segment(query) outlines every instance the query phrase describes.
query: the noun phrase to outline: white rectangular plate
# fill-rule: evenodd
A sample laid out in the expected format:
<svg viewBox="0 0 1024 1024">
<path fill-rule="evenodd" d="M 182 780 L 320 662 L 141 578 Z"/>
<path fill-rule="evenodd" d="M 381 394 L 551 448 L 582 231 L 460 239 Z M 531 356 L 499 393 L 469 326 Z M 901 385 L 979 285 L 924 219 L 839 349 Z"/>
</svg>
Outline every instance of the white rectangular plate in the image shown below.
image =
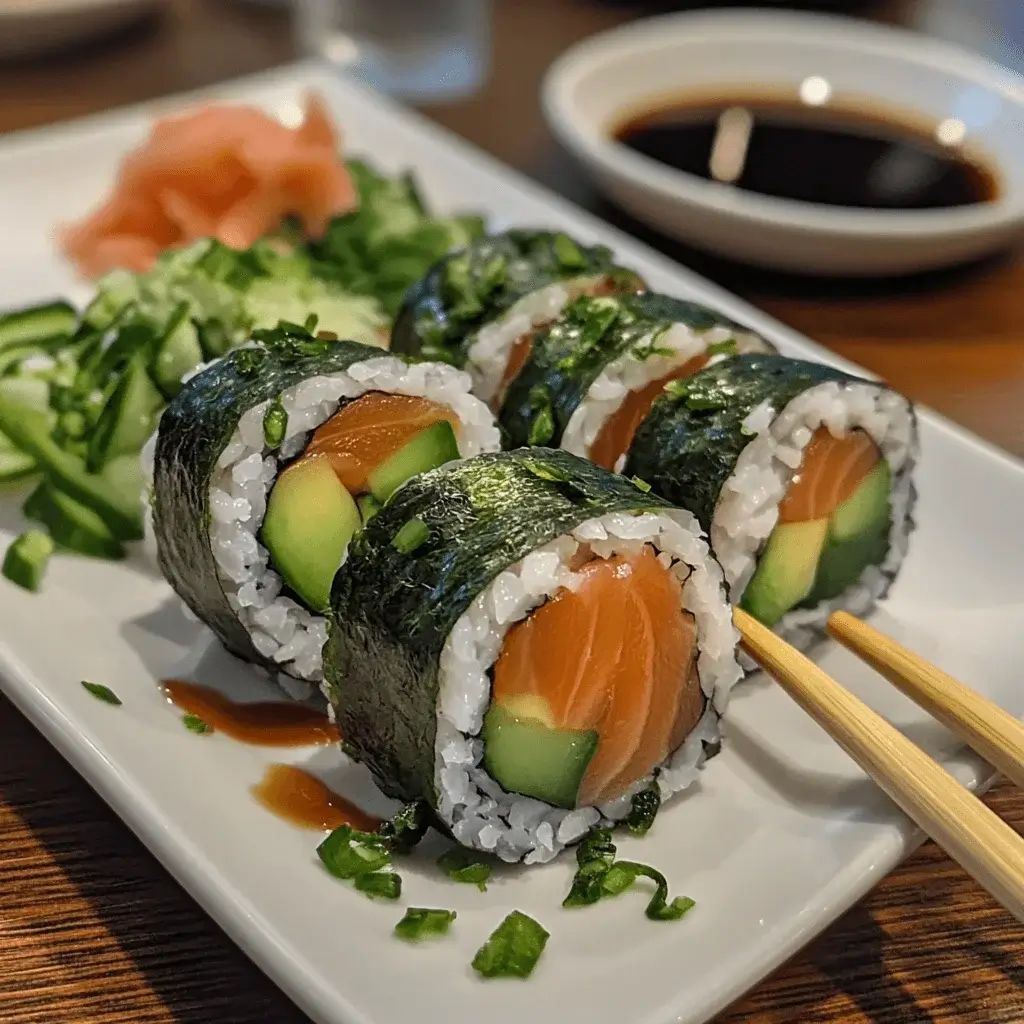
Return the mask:
<svg viewBox="0 0 1024 1024">
<path fill-rule="evenodd" d="M 405 887 L 401 905 L 371 902 L 325 874 L 313 854 L 318 836 L 289 827 L 261 810 L 248 791 L 277 756 L 214 736 L 190 734 L 157 693 L 156 679 L 183 673 L 243 696 L 274 697 L 270 687 L 212 645 L 184 618 L 166 585 L 139 566 L 60 557 L 51 565 L 43 593 L 33 597 L 0 580 L 2 687 L 220 924 L 310 1015 L 322 1022 L 390 1024 L 427 1015 L 453 1022 L 507 1024 L 535 1018 L 659 1024 L 703 1022 L 798 949 L 896 864 L 918 838 L 907 820 L 780 690 L 758 678 L 740 690 L 732 706 L 725 751 L 708 766 L 698 790 L 667 806 L 647 839 L 621 841 L 622 854 L 655 865 L 669 876 L 672 893 L 692 896 L 698 907 L 680 923 L 651 923 L 639 893 L 580 911 L 559 908 L 575 866 L 571 855 L 543 868 L 499 870 L 487 894 L 446 881 L 425 855 L 401 866 Z M 1018 541 L 1024 476 L 1022 466 L 931 414 L 923 413 L 919 527 L 903 574 L 877 620 L 904 640 L 1019 716 L 1024 709 L 1018 666 L 1024 659 L 1024 549 Z M 206 94 L 257 104 L 282 117 L 293 115 L 304 88 L 315 86 L 328 96 L 350 152 L 365 152 L 386 169 L 415 168 L 429 201 L 441 209 L 483 209 L 497 225 L 553 226 L 610 246 L 659 290 L 707 302 L 760 331 L 786 352 L 842 365 L 833 356 L 707 282 L 557 198 L 408 112 L 313 68 L 298 67 Z M 52 229 L 57 221 L 83 214 L 107 192 L 121 156 L 142 138 L 153 115 L 195 101 L 179 97 L 171 102 L 15 137 L 0 144 L 0 307 L 83 290 L 53 250 Z M 986 780 L 982 764 L 964 755 L 953 738 L 844 652 L 825 647 L 819 657 L 832 672 L 975 787 Z M 468 965 L 475 951 L 506 913 L 517 908 L 537 918 L 552 934 L 534 978 L 524 982 L 479 982 Z M 447 939 L 414 949 L 393 938 L 390 930 L 407 905 L 456 908 L 459 917 Z M 331 784 L 382 807 L 365 774 L 332 750 L 284 752 L 286 759 L 309 765 Z M 111 709 L 79 687 L 81 678 L 109 684 L 122 696 L 125 706 Z M 11 500 L 0 515 L 5 541 L 22 527 Z"/>
</svg>

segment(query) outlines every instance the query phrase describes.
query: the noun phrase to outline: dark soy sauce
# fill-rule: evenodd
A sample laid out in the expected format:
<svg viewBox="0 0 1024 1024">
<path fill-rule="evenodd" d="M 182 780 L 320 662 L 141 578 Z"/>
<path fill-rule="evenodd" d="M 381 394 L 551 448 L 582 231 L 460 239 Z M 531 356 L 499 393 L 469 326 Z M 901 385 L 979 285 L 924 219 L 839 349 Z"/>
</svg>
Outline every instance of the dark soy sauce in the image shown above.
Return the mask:
<svg viewBox="0 0 1024 1024">
<path fill-rule="evenodd" d="M 771 197 L 846 208 L 898 210 L 944 209 L 992 201 L 999 193 L 995 172 L 962 145 L 963 125 L 953 120 L 927 125 L 917 116 L 834 100 L 822 105 L 806 104 L 790 94 L 762 95 L 740 94 L 680 97 L 631 117 L 613 131 L 614 138 L 634 151 L 681 171 Z"/>
</svg>

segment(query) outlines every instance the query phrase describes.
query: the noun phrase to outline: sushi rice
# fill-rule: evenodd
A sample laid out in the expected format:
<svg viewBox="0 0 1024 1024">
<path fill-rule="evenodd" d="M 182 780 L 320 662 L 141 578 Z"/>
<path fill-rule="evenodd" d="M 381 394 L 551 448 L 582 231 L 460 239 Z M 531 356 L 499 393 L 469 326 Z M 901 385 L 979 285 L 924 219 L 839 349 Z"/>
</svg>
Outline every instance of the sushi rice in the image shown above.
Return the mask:
<svg viewBox="0 0 1024 1024">
<path fill-rule="evenodd" d="M 326 638 L 326 621 L 283 594 L 283 578 L 269 566 L 269 551 L 256 539 L 266 511 L 268 496 L 284 463 L 303 452 L 313 432 L 338 410 L 340 403 L 373 391 L 422 397 L 450 407 L 461 423 L 457 433 L 461 457 L 500 449 L 499 432 L 487 407 L 470 393 L 471 380 L 468 373 L 440 363 L 409 364 L 394 356 L 381 356 L 352 364 L 346 371 L 305 380 L 281 393 L 280 401 L 287 415 L 287 430 L 279 449 L 266 448 L 263 423 L 269 400 L 246 410 L 219 458 L 211 484 L 209 536 L 220 583 L 234 612 L 249 634 L 258 653 L 282 666 L 279 681 L 293 697 L 308 696 L 314 684 L 322 680 L 321 651 Z M 143 471 L 151 486 L 156 439 L 154 434 L 143 453 Z M 147 546 L 154 551 L 151 508 L 146 507 Z"/>
<path fill-rule="evenodd" d="M 477 333 L 467 352 L 467 368 L 474 379 L 474 393 L 488 404 L 497 401 L 512 349 L 520 338 L 557 319 L 565 308 L 573 299 L 592 292 L 601 286 L 604 278 L 596 276 L 555 282 L 522 297 L 499 317 L 485 324 Z"/>
<path fill-rule="evenodd" d="M 563 434 L 560 447 L 585 459 L 607 420 L 616 413 L 629 394 L 667 376 L 707 351 L 709 347 L 729 341 L 735 342 L 737 353 L 765 351 L 768 346 L 759 336 L 751 332 L 739 332 L 725 325 L 717 325 L 705 331 L 696 331 L 685 323 L 675 322 L 659 334 L 642 339 L 638 344 L 608 363 L 587 390 L 586 394 L 569 419 Z M 628 456 L 623 452 L 613 469 L 621 473 Z M 711 365 L 729 356 L 716 353 L 706 364 Z M 653 348 L 656 354 L 649 354 Z"/>
<path fill-rule="evenodd" d="M 596 824 L 618 821 L 629 813 L 632 795 L 655 779 L 664 799 L 694 784 L 711 748 L 719 742 L 719 717 L 726 707 L 729 691 L 742 675 L 736 656 L 737 635 L 725 595 L 722 574 L 694 517 L 687 511 L 635 514 L 616 512 L 586 521 L 570 533 L 540 547 L 497 576 L 456 622 L 441 653 L 435 755 L 438 814 L 461 844 L 492 853 L 507 861 L 546 862 Z M 599 558 L 636 554 L 648 543 L 659 552 L 659 560 L 681 582 L 684 608 L 693 615 L 697 626 L 698 676 L 708 705 L 698 725 L 664 763 L 610 804 L 567 810 L 505 790 L 483 769 L 483 743 L 478 737 L 490 699 L 489 671 L 496 661 L 508 630 L 564 587 L 571 589 L 583 577 L 569 570 L 572 557 L 583 543 Z"/>
<path fill-rule="evenodd" d="M 883 387 L 864 383 L 841 384 L 830 380 L 802 393 L 777 412 L 769 399 L 756 406 L 743 421 L 743 429 L 755 438 L 745 447 L 719 495 L 711 528 L 712 544 L 733 595 L 742 595 L 754 572 L 759 554 L 778 519 L 779 505 L 802 462 L 803 452 L 816 429 L 823 426 L 840 439 L 853 429 L 862 428 L 878 446 L 892 471 L 889 547 L 883 563 L 867 567 L 856 584 L 837 597 L 813 608 L 792 610 L 783 617 L 775 630 L 796 647 L 805 648 L 819 635 L 830 613 L 839 609 L 862 616 L 886 593 L 908 550 L 915 493 L 911 476 L 918 452 L 918 437 L 914 410 L 906 398 Z"/>
</svg>

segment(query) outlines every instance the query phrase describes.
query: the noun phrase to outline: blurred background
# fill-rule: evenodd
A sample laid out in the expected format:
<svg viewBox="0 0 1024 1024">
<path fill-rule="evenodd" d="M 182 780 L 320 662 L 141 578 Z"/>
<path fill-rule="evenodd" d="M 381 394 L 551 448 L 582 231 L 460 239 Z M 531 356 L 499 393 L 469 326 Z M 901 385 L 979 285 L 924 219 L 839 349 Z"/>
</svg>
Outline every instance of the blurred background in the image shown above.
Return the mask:
<svg viewBox="0 0 1024 1024">
<path fill-rule="evenodd" d="M 706 275 L 745 294 L 825 292 L 822 285 L 763 273 L 751 279 L 747 269 L 685 248 L 638 224 L 598 194 L 590 180 L 556 144 L 540 110 L 540 84 L 551 62 L 573 44 L 597 32 L 649 16 L 674 11 L 743 6 L 827 11 L 911 28 L 970 47 L 1018 71 L 1024 71 L 1024 0 L 809 0 L 701 3 L 664 0 L 0 0 L 0 133 L 37 126 L 200 87 L 309 57 L 330 63 L 405 101 L 504 161 L 655 245 Z M 838 291 L 858 290 L 862 285 L 843 282 Z M 906 290 L 906 281 L 875 286 Z"/>
</svg>

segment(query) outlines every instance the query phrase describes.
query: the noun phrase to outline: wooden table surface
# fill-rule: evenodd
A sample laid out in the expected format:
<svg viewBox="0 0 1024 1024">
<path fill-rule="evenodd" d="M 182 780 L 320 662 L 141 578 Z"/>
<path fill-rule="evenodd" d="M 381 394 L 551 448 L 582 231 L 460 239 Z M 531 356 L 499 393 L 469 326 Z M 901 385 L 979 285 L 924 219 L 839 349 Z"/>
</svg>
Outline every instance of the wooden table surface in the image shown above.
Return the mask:
<svg viewBox="0 0 1024 1024">
<path fill-rule="evenodd" d="M 171 879 L 118 819 L 4 698 L 0 698 L 0 1022 L 7 1024 L 108 1024 L 124 1021 L 212 1024 L 304 1021 L 304 1017 L 242 954 Z M 434 107 L 427 113 L 499 156 L 637 233 L 831 348 L 885 376 L 896 387 L 1019 456 L 1024 450 L 1024 248 L 978 266 L 910 281 L 843 284 L 756 273 L 699 255 L 657 238 L 597 198 L 549 137 L 540 116 L 537 85 L 549 61 L 575 40 L 636 15 L 636 7 L 582 0 L 495 0 L 494 72 L 486 88 L 470 101 Z M 725 1024 L 835 1021 L 886 1024 L 1024 1022 L 1024 930 L 930 843 L 789 964 L 719 1019 Z M 46 123 L 205 84 L 286 61 L 292 56 L 287 13 L 272 7 L 215 0 L 174 0 L 163 19 L 77 53 L 0 68 L 0 132 Z M 1012 825 L 1024 828 L 1024 795 L 1001 785 L 987 799 Z M 928 3 L 912 2 L 866 12 L 884 18 L 922 18 Z M 981 8 L 992 12 L 1003 0 L 963 0 L 977 36 Z M 957 0 L 940 0 L 940 23 L 946 27 Z"/>
</svg>

